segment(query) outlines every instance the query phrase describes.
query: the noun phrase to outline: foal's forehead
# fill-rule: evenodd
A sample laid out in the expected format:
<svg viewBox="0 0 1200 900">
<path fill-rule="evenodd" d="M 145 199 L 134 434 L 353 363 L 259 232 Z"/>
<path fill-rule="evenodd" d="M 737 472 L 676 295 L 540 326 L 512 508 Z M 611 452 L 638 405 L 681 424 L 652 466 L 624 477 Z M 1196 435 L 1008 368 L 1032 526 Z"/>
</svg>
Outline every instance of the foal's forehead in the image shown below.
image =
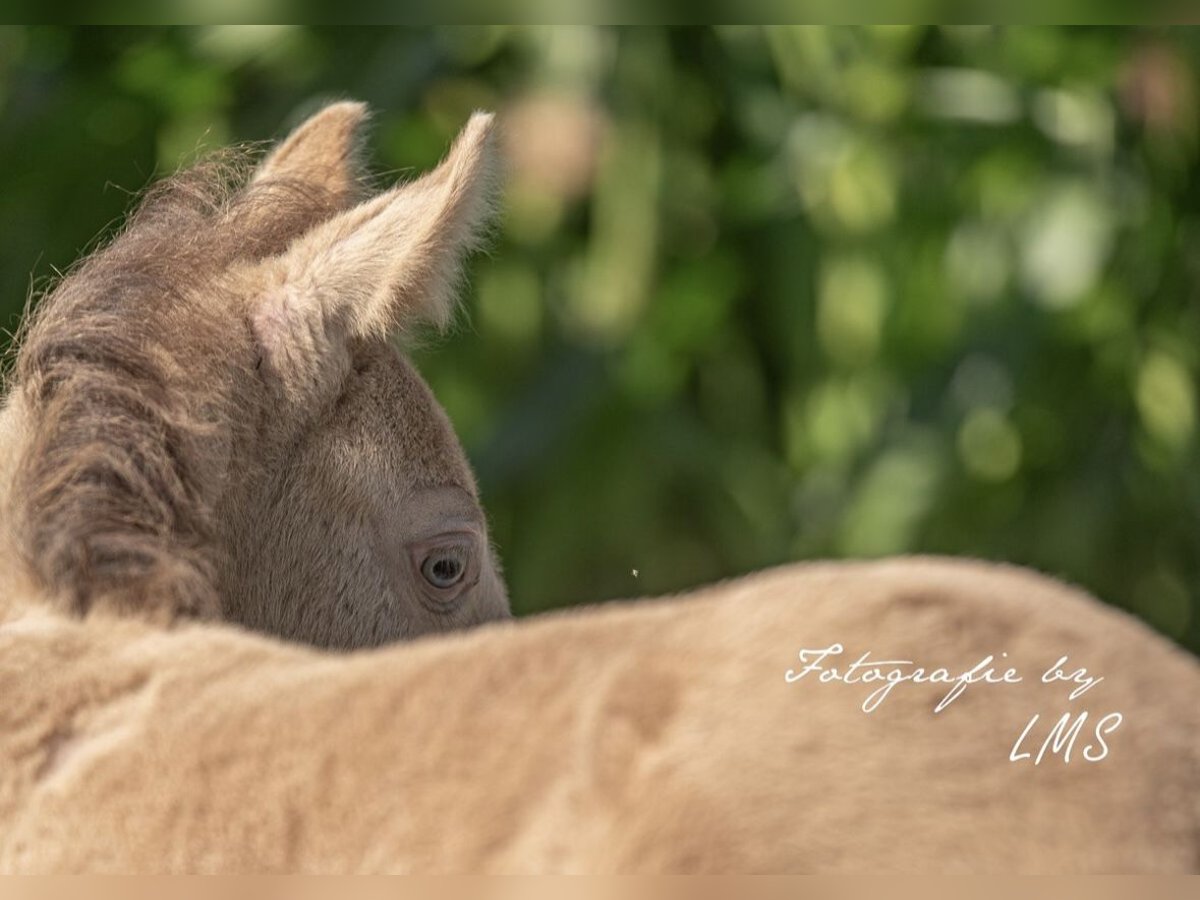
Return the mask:
<svg viewBox="0 0 1200 900">
<path fill-rule="evenodd" d="M 411 363 L 396 349 L 384 341 L 365 343 L 354 350 L 354 364 L 330 423 L 332 430 L 341 432 L 355 442 L 348 448 L 353 452 L 365 450 L 388 470 L 390 477 L 402 479 L 414 486 L 454 485 L 464 488 L 474 497 L 476 493 L 474 478 L 447 416 Z"/>
</svg>

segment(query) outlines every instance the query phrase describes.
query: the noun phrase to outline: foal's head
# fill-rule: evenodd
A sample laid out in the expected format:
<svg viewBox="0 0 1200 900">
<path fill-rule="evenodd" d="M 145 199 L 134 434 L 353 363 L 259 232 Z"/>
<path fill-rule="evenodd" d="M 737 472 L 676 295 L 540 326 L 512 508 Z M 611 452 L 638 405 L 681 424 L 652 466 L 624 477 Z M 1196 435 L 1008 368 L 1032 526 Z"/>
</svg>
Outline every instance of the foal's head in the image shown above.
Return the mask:
<svg viewBox="0 0 1200 900">
<path fill-rule="evenodd" d="M 420 377 L 388 339 L 422 323 L 445 324 L 451 317 L 460 266 L 486 220 L 496 169 L 490 116 L 474 115 L 437 170 L 368 199 L 361 194 L 354 149 L 364 107 L 346 102 L 328 107 L 301 126 L 238 184 L 236 160 L 203 164 L 153 188 L 120 237 L 80 265 L 42 302 L 21 340 L 5 424 L 16 445 L 7 499 L 11 540 L 40 590 L 78 612 L 102 609 L 225 619 L 286 637 L 337 648 L 370 645 L 508 616 L 508 605 L 468 463 L 446 417 Z"/>
</svg>

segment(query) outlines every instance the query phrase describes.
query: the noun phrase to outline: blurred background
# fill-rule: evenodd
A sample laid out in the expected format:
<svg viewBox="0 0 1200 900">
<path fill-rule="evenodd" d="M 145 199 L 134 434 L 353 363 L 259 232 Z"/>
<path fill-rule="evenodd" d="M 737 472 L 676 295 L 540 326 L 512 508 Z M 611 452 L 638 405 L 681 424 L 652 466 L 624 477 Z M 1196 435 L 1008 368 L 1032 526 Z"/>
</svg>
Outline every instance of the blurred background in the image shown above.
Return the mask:
<svg viewBox="0 0 1200 900">
<path fill-rule="evenodd" d="M 503 113 L 513 172 L 493 253 L 474 261 L 461 327 L 415 352 L 418 364 L 451 416 L 475 464 L 517 612 L 675 590 L 789 560 L 925 552 L 962 554 L 1025 564 L 1076 581 L 1193 649 L 1200 649 L 1200 493 L 1195 384 L 1200 363 L 1200 33 L 1190 29 L 951 26 L 745 26 L 712 28 L 235 26 L 84 28 L 36 26 L 0 29 L 0 321 L 11 331 L 30 292 L 113 229 L 139 189 L 209 147 L 279 136 L 327 98 L 361 97 L 377 109 L 369 152 L 377 174 L 399 175 L 433 165 L 474 107 Z"/>
</svg>

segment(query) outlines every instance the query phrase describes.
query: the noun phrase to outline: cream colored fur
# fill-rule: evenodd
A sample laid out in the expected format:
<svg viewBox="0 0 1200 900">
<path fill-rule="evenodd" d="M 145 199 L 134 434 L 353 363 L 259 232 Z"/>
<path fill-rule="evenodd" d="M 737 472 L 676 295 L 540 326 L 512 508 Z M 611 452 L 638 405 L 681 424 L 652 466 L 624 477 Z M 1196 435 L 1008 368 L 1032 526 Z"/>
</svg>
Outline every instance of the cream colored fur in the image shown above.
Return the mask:
<svg viewBox="0 0 1200 900">
<path fill-rule="evenodd" d="M 23 536 L 5 515 L 0 567 L 0 872 L 464 872 L 760 871 L 1197 872 L 1200 855 L 1200 664 L 1136 621 L 1063 584 L 1017 568 L 926 558 L 784 567 L 675 598 L 605 606 L 339 656 L 177 613 L 168 624 L 120 598 L 116 576 L 101 601 L 72 608 L 47 587 L 45 569 L 22 563 Z M 246 323 L 246 371 L 261 371 L 269 416 L 258 429 L 230 430 L 206 465 L 216 541 L 238 552 L 214 554 L 223 618 L 263 631 L 343 647 L 497 618 L 507 611 L 498 574 L 485 590 L 492 600 L 458 622 L 408 604 L 389 552 L 479 515 L 473 480 L 447 422 L 419 378 L 378 336 L 417 317 L 440 319 L 485 196 L 488 119 L 474 119 L 439 174 L 417 182 L 416 193 L 331 213 L 285 248 L 233 265 L 221 285 L 229 313 Z M 901 685 L 870 715 L 859 707 L 873 687 L 788 679 L 802 649 L 845 645 L 842 666 L 863 654 L 963 672 L 990 655 L 1021 672 L 1020 684 L 975 684 L 935 715 L 945 685 Z M 299 178 L 308 165 L 332 196 L 353 189 L 342 164 L 363 109 L 347 103 L 324 112 L 265 162 L 256 179 Z M 18 384 L 0 418 L 0 500 L 12 505 L 42 423 Z M 1087 711 L 1089 720 L 1072 755 L 1010 761 L 1015 746 L 1036 752 L 1055 720 Z M 1038 677 L 1062 657 L 1104 679 L 1077 699 Z M 1093 726 L 1112 712 L 1123 715 L 1102 759 Z M 322 411 L 306 421 L 282 413 L 311 407 Z M 283 432 L 257 445 L 266 424 Z"/>
<path fill-rule="evenodd" d="M 663 602 L 646 601 L 504 625 L 369 653 L 332 657 L 221 627 L 199 625 L 166 632 L 130 621 L 76 621 L 35 613 L 0 628 L 0 754 L 0 869 L 7 871 L 572 871 L 902 871 L 1071 872 L 1196 871 L 1200 846 L 1198 664 L 1135 622 L 1072 589 L 1023 570 L 944 560 L 912 559 L 876 563 L 797 565 Z M 869 717 L 858 708 L 864 692 L 833 684 L 784 683 L 799 648 L 831 645 L 964 669 L 1001 650 L 1030 678 L 1018 685 L 973 685 L 944 712 L 932 714 L 941 688 L 898 689 Z M 1011 763 L 1010 747 L 1033 713 L 1049 719 L 1079 708 L 1125 714 L 1106 759 Z M 1035 674 L 1065 654 L 1106 679 L 1077 701 L 1067 703 L 1062 685 L 1041 685 Z"/>
</svg>

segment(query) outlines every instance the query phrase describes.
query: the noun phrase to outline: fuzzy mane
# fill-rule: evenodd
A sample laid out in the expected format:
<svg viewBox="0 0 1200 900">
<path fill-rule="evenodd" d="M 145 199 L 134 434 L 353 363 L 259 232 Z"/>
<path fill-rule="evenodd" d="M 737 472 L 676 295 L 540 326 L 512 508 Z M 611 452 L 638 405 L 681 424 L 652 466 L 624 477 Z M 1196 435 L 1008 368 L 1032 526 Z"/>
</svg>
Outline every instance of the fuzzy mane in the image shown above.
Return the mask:
<svg viewBox="0 0 1200 900">
<path fill-rule="evenodd" d="M 18 337 L 14 390 L 21 391 L 30 429 L 12 480 L 10 516 L 21 556 L 30 573 L 54 599 L 80 615 L 98 606 L 166 615 L 215 615 L 219 610 L 214 573 L 212 480 L 227 449 L 238 403 L 237 376 L 253 377 L 245 349 L 247 326 L 221 299 L 220 275 L 229 265 L 278 253 L 309 227 L 348 205 L 351 198 L 293 180 L 261 180 L 242 188 L 252 155 L 242 149 L 211 158 L 152 187 L 115 240 L 77 265 L 37 307 Z"/>
</svg>

